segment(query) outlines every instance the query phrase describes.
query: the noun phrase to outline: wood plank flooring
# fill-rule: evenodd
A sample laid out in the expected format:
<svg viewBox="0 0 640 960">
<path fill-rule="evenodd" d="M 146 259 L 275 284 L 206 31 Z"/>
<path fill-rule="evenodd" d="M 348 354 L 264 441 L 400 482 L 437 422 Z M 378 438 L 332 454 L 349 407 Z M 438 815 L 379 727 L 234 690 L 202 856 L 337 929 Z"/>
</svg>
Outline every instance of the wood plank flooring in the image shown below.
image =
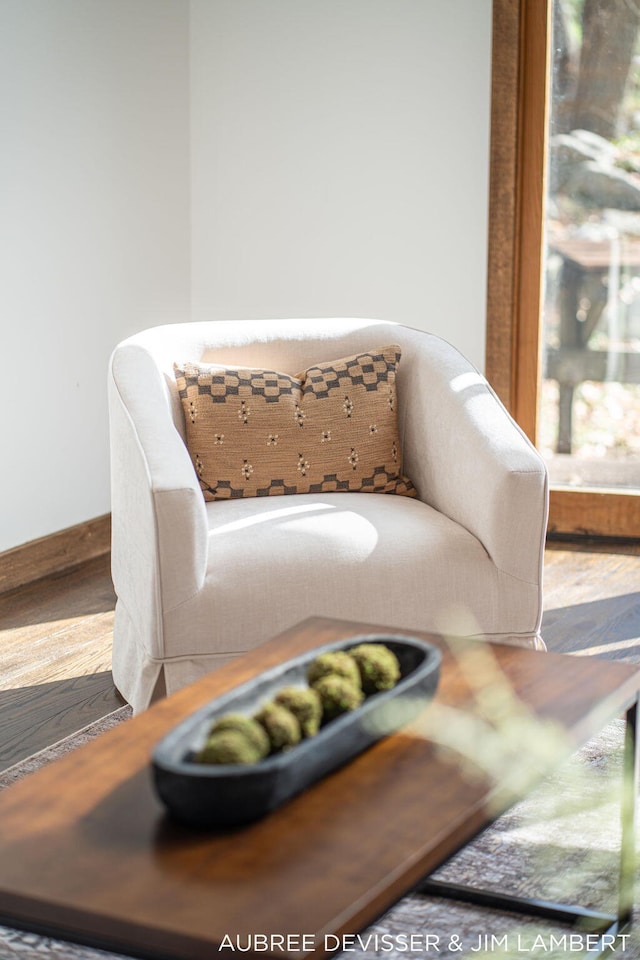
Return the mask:
<svg viewBox="0 0 640 960">
<path fill-rule="evenodd" d="M 122 706 L 123 701 L 113 686 L 110 670 L 111 638 L 115 601 L 107 555 L 85 563 L 81 568 L 42 580 L 0 596 L 0 771 Z M 640 663 L 640 545 L 571 544 L 555 542 L 548 545 L 545 558 L 545 611 L 542 631 L 549 650 L 580 656 L 591 655 Z"/>
<path fill-rule="evenodd" d="M 570 544 L 552 541 L 547 547 L 545 555 L 543 637 L 550 650 L 577 655 L 590 655 L 632 662 L 640 662 L 640 543 L 613 546 L 600 543 Z"/>
<path fill-rule="evenodd" d="M 110 576 L 109 557 L 105 555 L 84 564 L 81 568 L 41 580 L 0 596 L 0 770 L 72 733 L 121 706 L 123 701 L 114 688 L 111 676 L 111 645 L 115 598 Z"/>
</svg>

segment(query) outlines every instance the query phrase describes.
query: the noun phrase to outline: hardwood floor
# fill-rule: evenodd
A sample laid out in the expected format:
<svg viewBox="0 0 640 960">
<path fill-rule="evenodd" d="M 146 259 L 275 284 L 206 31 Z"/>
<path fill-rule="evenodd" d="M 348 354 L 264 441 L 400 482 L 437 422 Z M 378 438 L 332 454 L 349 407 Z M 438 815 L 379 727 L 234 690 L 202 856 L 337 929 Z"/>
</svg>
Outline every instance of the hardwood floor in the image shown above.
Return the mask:
<svg viewBox="0 0 640 960">
<path fill-rule="evenodd" d="M 81 568 L 47 578 L 0 596 L 0 771 L 120 707 L 123 701 L 113 687 L 110 670 L 110 649 L 115 600 L 107 556 L 87 561 Z M 592 655 L 640 663 L 640 545 L 571 544 L 555 542 L 548 545 L 545 558 L 545 609 L 542 632 L 549 650 L 575 655 Z"/>
<path fill-rule="evenodd" d="M 72 733 L 121 706 L 123 701 L 113 686 L 111 675 L 111 642 L 115 602 L 108 556 L 104 555 L 84 564 L 81 568 L 43 579 L 0 596 L 0 770 Z"/>
<path fill-rule="evenodd" d="M 544 608 L 542 635 L 549 649 L 558 652 L 579 655 L 592 655 L 634 663 L 640 662 L 640 543 L 615 545 L 596 543 L 573 543 L 549 542 L 545 553 Z"/>
</svg>

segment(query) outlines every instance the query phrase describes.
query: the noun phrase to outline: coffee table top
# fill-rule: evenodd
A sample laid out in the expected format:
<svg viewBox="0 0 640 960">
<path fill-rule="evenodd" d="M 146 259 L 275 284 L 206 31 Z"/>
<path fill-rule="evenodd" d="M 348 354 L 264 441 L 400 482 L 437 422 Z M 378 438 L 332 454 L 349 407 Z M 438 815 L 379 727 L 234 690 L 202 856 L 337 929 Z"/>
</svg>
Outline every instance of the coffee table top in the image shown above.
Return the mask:
<svg viewBox="0 0 640 960">
<path fill-rule="evenodd" d="M 230 688 L 291 657 L 319 645 L 373 631 L 407 633 L 360 623 L 312 618 L 0 793 L 0 920 L 138 956 L 187 960 L 212 956 L 225 938 L 244 947 L 252 935 L 291 937 L 283 942 L 268 940 L 275 949 L 259 950 L 261 957 L 325 956 L 343 934 L 360 931 L 504 811 L 577 747 L 636 700 L 640 686 L 640 672 L 627 664 L 529 651 L 509 645 L 457 641 L 452 648 L 430 634 L 414 634 L 443 646 L 442 676 L 435 700 L 411 726 L 381 741 L 347 765 L 255 824 L 223 833 L 201 833 L 171 822 L 154 794 L 150 770 L 150 753 L 159 739 L 184 716 Z M 496 747 L 487 753 L 490 774 L 463 758 L 490 742 Z M 515 750 L 504 751 L 506 729 L 517 731 Z M 438 746 L 433 739 L 450 741 L 455 730 L 459 745 Z M 524 759 L 510 783 L 517 757 Z M 481 697 L 491 687 L 488 707 Z"/>
</svg>

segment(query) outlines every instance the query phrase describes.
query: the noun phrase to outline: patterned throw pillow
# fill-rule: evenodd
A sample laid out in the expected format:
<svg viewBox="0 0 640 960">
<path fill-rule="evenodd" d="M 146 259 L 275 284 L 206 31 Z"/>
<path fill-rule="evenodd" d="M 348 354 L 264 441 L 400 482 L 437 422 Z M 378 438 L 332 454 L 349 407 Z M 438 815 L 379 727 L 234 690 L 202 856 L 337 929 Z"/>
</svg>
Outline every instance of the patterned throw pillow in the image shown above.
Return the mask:
<svg viewBox="0 0 640 960">
<path fill-rule="evenodd" d="M 185 415 L 187 444 L 206 500 L 304 493 L 351 491 L 417 496 L 412 482 L 402 474 L 402 459 L 396 413 L 396 371 L 400 358 L 400 348 L 394 345 L 334 361 L 322 363 L 294 376 L 269 370 L 194 363 L 174 364 L 177 384 Z"/>
</svg>

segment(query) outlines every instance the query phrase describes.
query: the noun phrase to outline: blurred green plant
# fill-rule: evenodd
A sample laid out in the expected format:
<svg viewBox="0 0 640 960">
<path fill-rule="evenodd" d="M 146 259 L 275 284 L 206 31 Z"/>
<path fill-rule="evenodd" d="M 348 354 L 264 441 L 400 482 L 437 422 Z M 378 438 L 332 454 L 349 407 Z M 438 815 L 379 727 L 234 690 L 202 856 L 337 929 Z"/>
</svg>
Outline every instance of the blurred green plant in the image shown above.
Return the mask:
<svg viewBox="0 0 640 960">
<path fill-rule="evenodd" d="M 458 709 L 434 701 L 410 727 L 412 733 L 429 739 L 472 781 L 479 778 L 491 784 L 488 807 L 491 816 L 497 817 L 516 800 L 527 796 L 537 787 L 533 819 L 519 827 L 519 832 L 528 830 L 531 874 L 551 878 L 553 887 L 551 900 L 573 904 L 580 878 L 576 871 L 591 876 L 593 890 L 599 889 L 598 878 L 616 876 L 621 832 L 614 832 L 614 849 L 603 849 L 602 826 L 619 812 L 622 789 L 621 777 L 598 781 L 590 767 L 574 758 L 567 761 L 576 749 L 565 729 L 556 723 L 538 717 L 515 694 L 490 647 L 482 642 L 472 643 L 448 636 L 447 642 L 470 692 L 472 708 Z M 549 770 L 557 767 L 562 769 L 563 785 L 560 796 L 556 786 L 547 779 Z M 490 951 L 473 951 L 473 957 L 511 957 L 511 952 L 496 953 L 495 944 Z M 572 869 L 562 852 L 569 847 L 582 852 L 576 857 L 577 869 Z M 533 935 L 531 924 L 513 930 L 525 939 Z M 616 910 L 616 905 L 595 903 L 594 908 Z M 562 960 L 565 954 L 545 953 L 549 960 Z M 541 824 L 545 824 L 544 843 L 538 830 Z M 609 718 L 603 713 L 603 727 Z"/>
</svg>

